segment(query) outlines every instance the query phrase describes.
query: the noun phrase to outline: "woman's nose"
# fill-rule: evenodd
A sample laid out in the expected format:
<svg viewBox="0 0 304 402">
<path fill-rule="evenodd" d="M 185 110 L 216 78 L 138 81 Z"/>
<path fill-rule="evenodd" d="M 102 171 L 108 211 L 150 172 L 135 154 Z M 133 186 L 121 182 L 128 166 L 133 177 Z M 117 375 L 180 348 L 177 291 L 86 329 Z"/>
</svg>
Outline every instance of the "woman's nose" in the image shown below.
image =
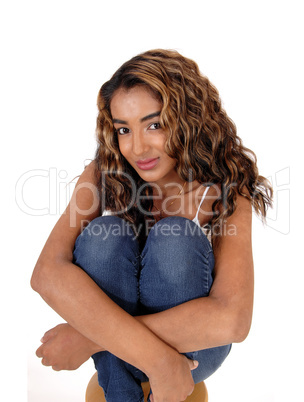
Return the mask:
<svg viewBox="0 0 304 402">
<path fill-rule="evenodd" d="M 132 150 L 134 155 L 139 156 L 144 155 L 147 150 L 148 150 L 149 146 L 147 143 L 147 139 L 145 137 L 143 133 L 134 133 L 133 138 L 132 146 Z"/>
</svg>

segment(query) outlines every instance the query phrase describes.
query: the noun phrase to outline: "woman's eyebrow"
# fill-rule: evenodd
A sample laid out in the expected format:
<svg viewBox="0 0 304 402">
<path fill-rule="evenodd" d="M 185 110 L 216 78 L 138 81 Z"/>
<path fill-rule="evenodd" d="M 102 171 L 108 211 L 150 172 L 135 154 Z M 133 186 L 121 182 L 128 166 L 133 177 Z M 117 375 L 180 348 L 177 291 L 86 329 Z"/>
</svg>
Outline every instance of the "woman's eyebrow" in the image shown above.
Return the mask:
<svg viewBox="0 0 304 402">
<path fill-rule="evenodd" d="M 148 115 L 140 119 L 141 122 L 143 122 L 150 119 L 154 117 L 156 117 L 160 115 L 160 111 L 156 112 L 155 112 Z"/>
<path fill-rule="evenodd" d="M 143 122 L 152 118 L 155 117 L 159 116 L 161 112 L 159 111 L 157 112 L 155 112 L 141 118 L 140 121 Z M 113 124 L 128 124 L 127 121 L 118 119 L 113 118 L 115 119 L 112 120 Z"/>
</svg>

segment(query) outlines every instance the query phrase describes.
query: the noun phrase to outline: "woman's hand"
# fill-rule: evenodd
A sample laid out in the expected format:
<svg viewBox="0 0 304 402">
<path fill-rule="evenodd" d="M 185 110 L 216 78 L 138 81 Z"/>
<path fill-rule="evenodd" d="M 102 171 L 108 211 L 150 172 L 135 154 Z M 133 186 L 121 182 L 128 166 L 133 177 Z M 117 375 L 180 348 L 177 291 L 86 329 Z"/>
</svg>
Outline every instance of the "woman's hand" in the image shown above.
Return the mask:
<svg viewBox="0 0 304 402">
<path fill-rule="evenodd" d="M 162 368 L 157 370 L 156 374 L 149 377 L 150 385 L 153 393 L 150 398 L 151 402 L 178 402 L 183 401 L 194 391 L 194 382 L 190 371 L 198 368 L 198 362 L 189 359 L 182 355 L 177 355 L 176 361 L 164 362 Z M 167 366 L 168 362 L 170 366 Z"/>
<path fill-rule="evenodd" d="M 57 371 L 64 370 L 74 370 L 80 367 L 83 363 L 89 359 L 92 354 L 102 350 L 103 349 L 82 335 L 67 323 L 58 325 L 45 333 L 45 334 L 41 340 L 42 344 L 36 351 L 36 355 L 42 359 L 42 364 L 46 366 L 52 366 L 53 369 Z"/>
</svg>

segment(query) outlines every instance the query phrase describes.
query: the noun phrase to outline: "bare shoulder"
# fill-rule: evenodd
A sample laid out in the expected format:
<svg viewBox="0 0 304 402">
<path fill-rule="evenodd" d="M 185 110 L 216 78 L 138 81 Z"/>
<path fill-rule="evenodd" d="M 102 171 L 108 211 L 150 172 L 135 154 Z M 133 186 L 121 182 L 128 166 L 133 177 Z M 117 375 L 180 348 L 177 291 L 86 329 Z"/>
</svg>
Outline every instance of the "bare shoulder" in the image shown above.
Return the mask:
<svg viewBox="0 0 304 402">
<path fill-rule="evenodd" d="M 233 245 L 236 250 L 243 247 L 246 245 L 251 246 L 252 213 L 252 208 L 251 201 L 247 198 L 241 195 L 237 194 L 236 201 L 236 206 L 235 210 L 232 215 L 225 219 L 221 224 L 220 230 L 215 234 L 217 238 L 217 242 L 220 250 L 227 245 L 227 247 L 231 247 Z"/>
<path fill-rule="evenodd" d="M 93 183 L 97 185 L 98 171 L 97 165 L 95 160 L 92 160 L 84 169 L 84 170 L 80 176 L 80 179 L 84 180 L 88 180 L 88 181 Z"/>
</svg>

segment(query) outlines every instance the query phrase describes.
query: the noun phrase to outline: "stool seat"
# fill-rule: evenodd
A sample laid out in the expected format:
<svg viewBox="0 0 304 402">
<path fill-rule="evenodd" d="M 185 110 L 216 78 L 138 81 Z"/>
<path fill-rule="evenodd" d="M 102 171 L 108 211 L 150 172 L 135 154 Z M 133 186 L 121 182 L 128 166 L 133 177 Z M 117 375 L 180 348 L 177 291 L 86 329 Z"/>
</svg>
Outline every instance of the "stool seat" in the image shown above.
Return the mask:
<svg viewBox="0 0 304 402">
<path fill-rule="evenodd" d="M 92 377 L 88 385 L 86 390 L 85 401 L 88 402 L 106 402 L 103 390 L 98 383 L 97 371 Z M 208 395 L 206 386 L 204 382 L 201 382 L 195 385 L 193 393 L 187 397 L 186 402 L 208 402 Z M 144 393 L 145 402 L 149 394 L 150 388 L 149 382 L 143 382 L 142 386 Z"/>
</svg>

